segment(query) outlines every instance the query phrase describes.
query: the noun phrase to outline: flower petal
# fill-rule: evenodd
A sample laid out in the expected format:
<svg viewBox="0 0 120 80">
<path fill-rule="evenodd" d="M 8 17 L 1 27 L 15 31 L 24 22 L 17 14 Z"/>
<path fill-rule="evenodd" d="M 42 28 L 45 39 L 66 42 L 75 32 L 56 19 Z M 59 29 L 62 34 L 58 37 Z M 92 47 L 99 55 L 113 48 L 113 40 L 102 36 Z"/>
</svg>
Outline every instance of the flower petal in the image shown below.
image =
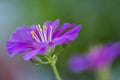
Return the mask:
<svg viewBox="0 0 120 80">
<path fill-rule="evenodd" d="M 62 37 L 59 37 L 55 39 L 50 43 L 53 43 L 55 45 L 59 45 L 64 43 L 66 40 L 65 36 L 60 36 Z"/>
<path fill-rule="evenodd" d="M 70 41 L 74 41 L 73 40 L 78 37 L 78 34 L 72 34 L 70 35 L 64 35 L 53 40 L 52 43 L 56 45 L 65 44 Z"/>
<path fill-rule="evenodd" d="M 54 39 L 52 42 L 52 43 L 57 45 L 61 44 L 65 44 L 70 41 L 72 41 L 78 37 L 78 32 L 80 31 L 81 27 L 79 24 L 78 26 L 77 26 L 74 28 L 65 33 L 59 37 Z"/>
<path fill-rule="evenodd" d="M 81 29 L 81 25 L 79 25 L 74 28 L 70 30 L 63 34 L 66 34 L 64 35 L 69 34 L 73 34 L 78 33 Z"/>
<path fill-rule="evenodd" d="M 35 49 L 36 48 L 42 48 L 46 47 L 49 43 L 50 42 L 45 42 L 39 43 L 33 42 L 35 43 L 32 43 Z"/>
<path fill-rule="evenodd" d="M 33 57 L 37 55 L 38 54 L 44 54 L 46 50 L 45 48 L 40 48 L 42 49 L 38 49 L 32 50 L 25 54 L 23 58 L 25 59 L 23 60 L 27 60 L 26 61 L 31 59 Z"/>
<path fill-rule="evenodd" d="M 50 29 L 50 25 L 54 22 L 50 21 L 48 21 L 43 24 L 43 25 L 47 27 L 47 32 L 49 35 Z"/>
<path fill-rule="evenodd" d="M 77 32 L 76 34 L 66 35 L 65 39 L 66 37 L 66 41 L 64 42 L 65 44 L 69 41 L 71 41 L 75 40 L 78 36 Z"/>
<path fill-rule="evenodd" d="M 49 27 L 52 23 L 52 21 L 47 21 L 42 25 Z"/>
<path fill-rule="evenodd" d="M 51 25 L 53 28 L 53 33 L 59 25 L 60 21 L 59 19 L 55 20 Z"/>
<path fill-rule="evenodd" d="M 64 23 L 54 34 L 53 37 L 54 38 L 60 35 L 60 33 L 64 31 L 65 29 L 75 26 L 75 24 Z"/>
<path fill-rule="evenodd" d="M 76 56 L 72 56 L 69 61 L 68 64 L 68 68 L 69 66 L 70 71 L 78 73 L 79 72 L 81 72 L 87 69 L 88 69 L 88 65 L 87 60 L 85 55 L 81 56 L 82 55 L 78 55 Z"/>
<path fill-rule="evenodd" d="M 16 32 L 12 33 L 10 37 L 11 40 L 14 41 L 24 41 L 28 42 L 29 41 L 30 42 L 35 40 L 33 39 L 30 32 L 33 30 L 27 26 L 23 26 L 23 27 L 17 29 Z"/>
<path fill-rule="evenodd" d="M 15 55 L 13 54 L 18 54 L 23 52 L 33 47 L 32 46 L 30 43 L 22 42 L 14 42 L 8 41 L 7 43 L 6 41 L 7 50 L 10 56 L 13 57 Z"/>
</svg>

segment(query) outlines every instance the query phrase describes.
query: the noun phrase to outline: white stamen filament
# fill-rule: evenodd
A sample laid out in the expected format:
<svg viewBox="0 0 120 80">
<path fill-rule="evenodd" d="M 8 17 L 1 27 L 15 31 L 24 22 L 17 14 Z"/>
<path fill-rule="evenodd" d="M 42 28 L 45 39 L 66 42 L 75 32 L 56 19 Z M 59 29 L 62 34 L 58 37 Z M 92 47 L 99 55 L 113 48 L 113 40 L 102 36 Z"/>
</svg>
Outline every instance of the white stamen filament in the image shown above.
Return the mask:
<svg viewBox="0 0 120 80">
<path fill-rule="evenodd" d="M 44 39 L 47 43 L 47 27 L 43 25 L 43 29 Z"/>
<path fill-rule="evenodd" d="M 43 33 L 41 26 L 39 24 L 38 27 L 36 26 L 37 29 L 42 41 L 43 43 L 45 41 L 43 35 L 42 31 Z"/>
<path fill-rule="evenodd" d="M 36 40 L 38 42 L 45 42 L 53 40 L 52 39 L 53 28 L 54 27 L 50 26 L 49 34 L 47 34 L 47 28 L 48 30 L 47 26 L 43 25 L 42 29 L 40 25 L 36 25 L 36 28 L 38 33 L 37 35 L 33 29 L 31 32 L 32 38 Z"/>
<path fill-rule="evenodd" d="M 40 40 L 34 31 L 31 31 L 32 37 L 33 38 L 38 42 L 42 42 Z"/>
</svg>

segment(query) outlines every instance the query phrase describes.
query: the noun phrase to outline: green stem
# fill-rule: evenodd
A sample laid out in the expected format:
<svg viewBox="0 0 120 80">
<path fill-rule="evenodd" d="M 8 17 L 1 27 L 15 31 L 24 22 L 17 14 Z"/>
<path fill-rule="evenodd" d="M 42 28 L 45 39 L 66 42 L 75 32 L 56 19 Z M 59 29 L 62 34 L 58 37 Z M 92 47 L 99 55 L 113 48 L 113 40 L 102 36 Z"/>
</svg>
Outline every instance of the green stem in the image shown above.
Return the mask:
<svg viewBox="0 0 120 80">
<path fill-rule="evenodd" d="M 56 67 L 55 62 L 51 62 L 51 66 L 55 75 L 57 80 L 62 80 L 58 72 Z"/>
<path fill-rule="evenodd" d="M 48 59 L 48 63 L 49 61 L 52 68 L 57 80 L 62 80 L 57 70 L 56 66 L 57 56 L 53 55 L 53 57 L 49 56 L 50 55 L 45 55 L 44 57 L 47 61 Z"/>
<path fill-rule="evenodd" d="M 111 80 L 111 77 L 110 70 L 109 66 L 104 66 L 106 67 L 101 67 L 101 68 L 97 70 L 97 76 L 98 74 L 97 78 L 98 76 L 98 80 Z"/>
</svg>

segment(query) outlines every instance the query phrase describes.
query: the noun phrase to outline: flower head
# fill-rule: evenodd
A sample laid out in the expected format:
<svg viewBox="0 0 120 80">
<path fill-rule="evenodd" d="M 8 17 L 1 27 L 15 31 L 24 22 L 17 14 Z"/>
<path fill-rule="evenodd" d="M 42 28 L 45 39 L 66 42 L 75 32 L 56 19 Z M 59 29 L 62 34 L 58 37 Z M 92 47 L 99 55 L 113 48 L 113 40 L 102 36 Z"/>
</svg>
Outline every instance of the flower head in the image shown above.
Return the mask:
<svg viewBox="0 0 120 80">
<path fill-rule="evenodd" d="M 69 61 L 69 66 L 68 64 L 70 71 L 78 73 L 79 72 L 81 72 L 88 68 L 86 57 L 87 56 L 81 55 L 75 55 L 71 57 Z"/>
<path fill-rule="evenodd" d="M 81 57 L 81 55 L 77 56 L 73 56 L 69 61 L 69 67 L 71 71 L 75 72 L 79 72 L 83 71 L 87 69 L 97 69 L 110 65 L 114 59 L 115 59 L 119 56 L 120 50 L 120 43 L 115 43 L 113 44 L 101 45 L 93 47 L 94 48 L 90 48 L 89 52 L 87 54 L 83 54 Z"/>
<path fill-rule="evenodd" d="M 55 47 L 55 46 L 65 44 L 71 41 L 76 40 L 74 39 L 78 37 L 78 32 L 80 31 L 81 27 L 81 25 L 79 25 L 75 26 L 75 24 L 65 23 L 59 28 L 58 29 L 59 23 L 59 19 L 58 19 L 54 21 L 52 21 L 54 22 L 50 21 L 45 22 L 42 26 L 38 24 L 39 25 L 32 25 L 31 27 L 27 26 L 23 26 L 17 29 L 16 32 L 13 32 L 10 37 L 10 40 L 6 42 L 8 53 L 11 55 L 9 56 L 14 56 L 14 54 L 18 54 L 23 52 L 27 53 L 24 56 L 25 61 L 26 60 L 30 60 L 30 59 L 38 54 L 46 54 L 48 50 L 49 50 Z"/>
</svg>

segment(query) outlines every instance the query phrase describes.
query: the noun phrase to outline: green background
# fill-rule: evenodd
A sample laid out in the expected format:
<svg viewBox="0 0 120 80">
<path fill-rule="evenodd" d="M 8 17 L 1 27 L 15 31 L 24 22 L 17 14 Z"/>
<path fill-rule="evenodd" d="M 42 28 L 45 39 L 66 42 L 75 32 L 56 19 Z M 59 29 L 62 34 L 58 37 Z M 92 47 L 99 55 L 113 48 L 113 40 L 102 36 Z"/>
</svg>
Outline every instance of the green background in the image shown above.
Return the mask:
<svg viewBox="0 0 120 80">
<path fill-rule="evenodd" d="M 31 64 L 31 62 L 26 62 L 22 59 L 22 55 L 20 56 L 18 55 L 13 58 L 10 58 L 7 53 L 5 49 L 5 41 L 9 39 L 9 37 L 10 33 L 14 31 L 19 27 L 23 25 L 27 25 L 29 26 L 35 24 L 43 24 L 45 21 L 50 20 L 54 20 L 59 18 L 62 24 L 65 22 L 80 24 L 82 25 L 82 29 L 79 34 L 79 37 L 68 47 L 63 51 L 59 57 L 57 64 L 58 69 L 63 79 L 64 80 L 96 80 L 95 72 L 93 71 L 88 71 L 81 73 L 76 74 L 69 71 L 67 67 L 67 62 L 70 57 L 75 54 L 80 54 L 87 51 L 88 48 L 93 45 L 99 44 L 103 44 L 111 42 L 115 42 L 120 40 L 120 0 L 0 0 L 0 47 L 1 52 L 0 57 L 3 61 L 0 62 L 8 64 L 8 67 L 12 65 L 12 69 L 11 72 L 13 72 L 13 76 L 15 77 L 15 80 L 55 80 L 54 76 L 51 70 L 50 71 L 50 66 L 44 65 L 39 65 L 41 66 Z M 113 80 L 120 80 L 119 73 L 120 75 L 120 62 L 118 58 L 113 64 L 112 69 L 111 67 L 112 75 Z"/>
</svg>

